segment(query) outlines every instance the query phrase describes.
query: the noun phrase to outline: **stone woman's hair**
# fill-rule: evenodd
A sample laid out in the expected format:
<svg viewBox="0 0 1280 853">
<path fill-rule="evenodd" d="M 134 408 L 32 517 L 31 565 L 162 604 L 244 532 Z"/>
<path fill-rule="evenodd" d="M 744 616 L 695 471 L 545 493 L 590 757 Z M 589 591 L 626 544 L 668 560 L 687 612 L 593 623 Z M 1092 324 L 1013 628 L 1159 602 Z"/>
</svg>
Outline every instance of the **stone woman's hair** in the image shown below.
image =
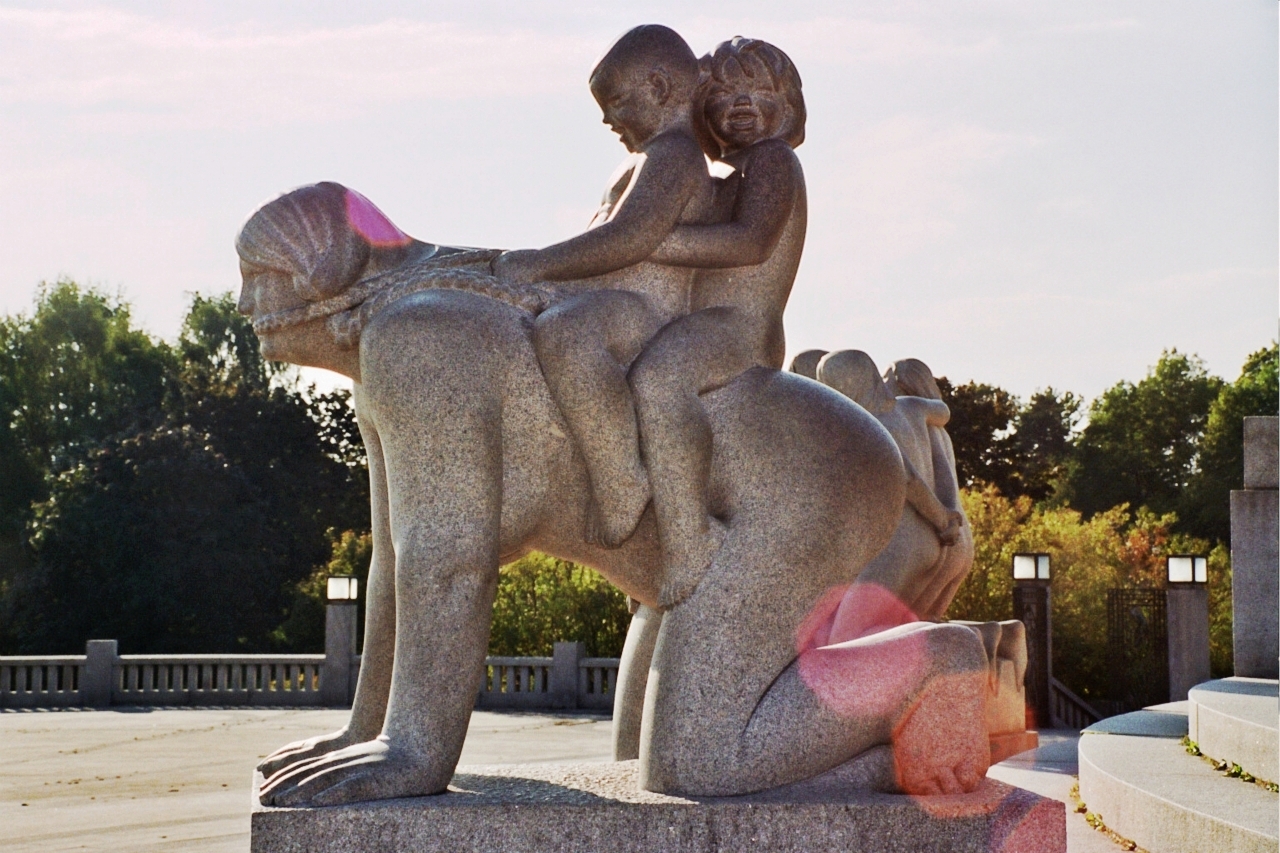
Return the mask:
<svg viewBox="0 0 1280 853">
<path fill-rule="evenodd" d="M 873 413 L 886 412 L 894 407 L 895 399 L 886 386 L 875 363 L 865 352 L 856 350 L 844 350 L 830 353 L 818 363 L 817 376 L 820 381 L 845 395 Z"/>
<path fill-rule="evenodd" d="M 807 112 L 805 106 L 800 75 L 789 57 L 780 48 L 760 40 L 736 36 L 718 45 L 713 53 L 703 58 L 700 64 L 711 80 L 726 83 L 726 71 L 731 63 L 736 64 L 747 77 L 754 79 L 761 76 L 767 77 L 775 91 L 783 98 L 787 111 L 776 135 L 794 149 L 804 142 Z"/>
<path fill-rule="evenodd" d="M 339 346 L 356 347 L 365 326 L 378 312 L 403 297 L 426 290 L 456 290 L 482 295 L 535 314 L 546 308 L 553 296 L 548 289 L 536 284 L 518 286 L 501 283 L 490 273 L 490 264 L 500 250 L 433 250 L 417 260 L 408 259 L 414 241 L 398 229 L 365 197 L 338 184 L 327 182 L 298 188 L 264 205 L 246 222 L 236 240 L 237 253 L 248 264 L 286 274 L 306 304 L 255 318 L 253 327 L 260 336 L 324 317 Z"/>
<path fill-rule="evenodd" d="M 241 259 L 253 265 L 285 273 L 291 277 L 296 292 L 310 303 L 338 295 L 357 281 L 367 265 L 373 246 L 353 228 L 348 218 L 347 189 L 337 183 L 323 182 L 294 190 L 264 205 L 243 226 L 236 240 L 236 249 Z"/>
<path fill-rule="evenodd" d="M 941 391 L 931 371 L 923 361 L 914 358 L 897 360 L 886 373 L 885 381 L 898 394 L 940 400 L 942 399 Z"/>
</svg>

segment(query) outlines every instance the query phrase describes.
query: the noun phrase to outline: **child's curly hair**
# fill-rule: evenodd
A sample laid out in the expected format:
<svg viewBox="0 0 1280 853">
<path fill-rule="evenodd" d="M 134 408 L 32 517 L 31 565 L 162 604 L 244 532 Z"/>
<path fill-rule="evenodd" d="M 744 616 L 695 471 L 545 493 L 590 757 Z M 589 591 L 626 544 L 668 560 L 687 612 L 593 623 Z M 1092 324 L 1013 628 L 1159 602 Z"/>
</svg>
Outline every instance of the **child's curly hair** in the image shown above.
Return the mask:
<svg viewBox="0 0 1280 853">
<path fill-rule="evenodd" d="M 753 79 L 763 75 L 769 79 L 775 91 L 782 97 L 787 109 L 776 135 L 794 149 L 804 142 L 807 115 L 803 96 L 801 78 L 791 59 L 779 48 L 761 40 L 737 36 L 718 45 L 713 52 L 700 60 L 700 66 L 706 77 L 704 87 L 712 81 L 726 83 L 726 71 L 733 62 L 745 76 Z"/>
</svg>

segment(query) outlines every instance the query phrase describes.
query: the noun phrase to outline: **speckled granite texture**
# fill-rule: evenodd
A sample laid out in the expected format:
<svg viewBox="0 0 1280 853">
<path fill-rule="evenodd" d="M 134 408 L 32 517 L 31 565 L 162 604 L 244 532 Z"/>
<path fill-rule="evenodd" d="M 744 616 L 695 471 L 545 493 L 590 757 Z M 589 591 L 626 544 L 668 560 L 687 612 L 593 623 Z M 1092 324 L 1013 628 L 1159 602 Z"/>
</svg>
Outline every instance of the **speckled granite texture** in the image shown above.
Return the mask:
<svg viewBox="0 0 1280 853">
<path fill-rule="evenodd" d="M 1066 851 L 1064 805 L 989 779 L 973 794 L 919 798 L 897 795 L 811 790 L 801 794 L 688 799 L 638 790 L 635 761 L 606 764 L 512 765 L 460 768 L 446 795 L 381 801 L 329 808 L 269 808 L 255 805 L 252 820 L 252 853 L 353 853 L 502 851 L 506 853 L 657 853 L 661 851 L 859 851 L 863 853 L 932 851 L 1022 853 Z"/>
</svg>

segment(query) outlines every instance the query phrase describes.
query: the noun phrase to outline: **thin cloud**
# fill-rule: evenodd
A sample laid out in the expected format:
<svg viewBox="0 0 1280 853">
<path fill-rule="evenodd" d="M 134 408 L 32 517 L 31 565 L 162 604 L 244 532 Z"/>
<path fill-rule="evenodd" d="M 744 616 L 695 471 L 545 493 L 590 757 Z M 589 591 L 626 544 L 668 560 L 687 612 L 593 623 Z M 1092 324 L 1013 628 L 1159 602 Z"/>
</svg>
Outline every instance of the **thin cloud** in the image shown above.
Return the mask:
<svg viewBox="0 0 1280 853">
<path fill-rule="evenodd" d="M 367 25 L 274 32 L 239 29 L 205 30 L 117 10 L 66 12 L 0 9 L 0 104 L 59 105 L 94 115 L 96 121 L 128 127 L 189 127 L 269 124 L 355 115 L 393 103 L 539 94 L 581 88 L 599 48 L 597 40 L 534 31 L 469 28 L 456 24 L 393 19 Z"/>
</svg>

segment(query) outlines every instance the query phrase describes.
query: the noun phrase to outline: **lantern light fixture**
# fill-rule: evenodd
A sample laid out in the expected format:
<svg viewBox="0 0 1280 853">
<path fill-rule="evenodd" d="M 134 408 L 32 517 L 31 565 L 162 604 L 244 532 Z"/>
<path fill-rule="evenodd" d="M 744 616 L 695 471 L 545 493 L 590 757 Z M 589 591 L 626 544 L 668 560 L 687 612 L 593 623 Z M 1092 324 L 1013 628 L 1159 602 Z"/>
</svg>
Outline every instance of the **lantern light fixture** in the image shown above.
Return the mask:
<svg viewBox="0 0 1280 853">
<path fill-rule="evenodd" d="M 1046 553 L 1024 553 L 1014 553 L 1012 563 L 1012 573 L 1014 581 L 1048 581 L 1050 577 L 1050 555 Z"/>
<path fill-rule="evenodd" d="M 331 576 L 327 578 L 326 597 L 330 603 L 336 603 L 353 602 L 357 600 L 359 579 L 351 576 Z"/>
<path fill-rule="evenodd" d="M 1166 557 L 1167 579 L 1170 584 L 1185 584 L 1190 583 L 1203 584 L 1207 582 L 1207 557 L 1203 555 L 1170 555 Z"/>
</svg>

